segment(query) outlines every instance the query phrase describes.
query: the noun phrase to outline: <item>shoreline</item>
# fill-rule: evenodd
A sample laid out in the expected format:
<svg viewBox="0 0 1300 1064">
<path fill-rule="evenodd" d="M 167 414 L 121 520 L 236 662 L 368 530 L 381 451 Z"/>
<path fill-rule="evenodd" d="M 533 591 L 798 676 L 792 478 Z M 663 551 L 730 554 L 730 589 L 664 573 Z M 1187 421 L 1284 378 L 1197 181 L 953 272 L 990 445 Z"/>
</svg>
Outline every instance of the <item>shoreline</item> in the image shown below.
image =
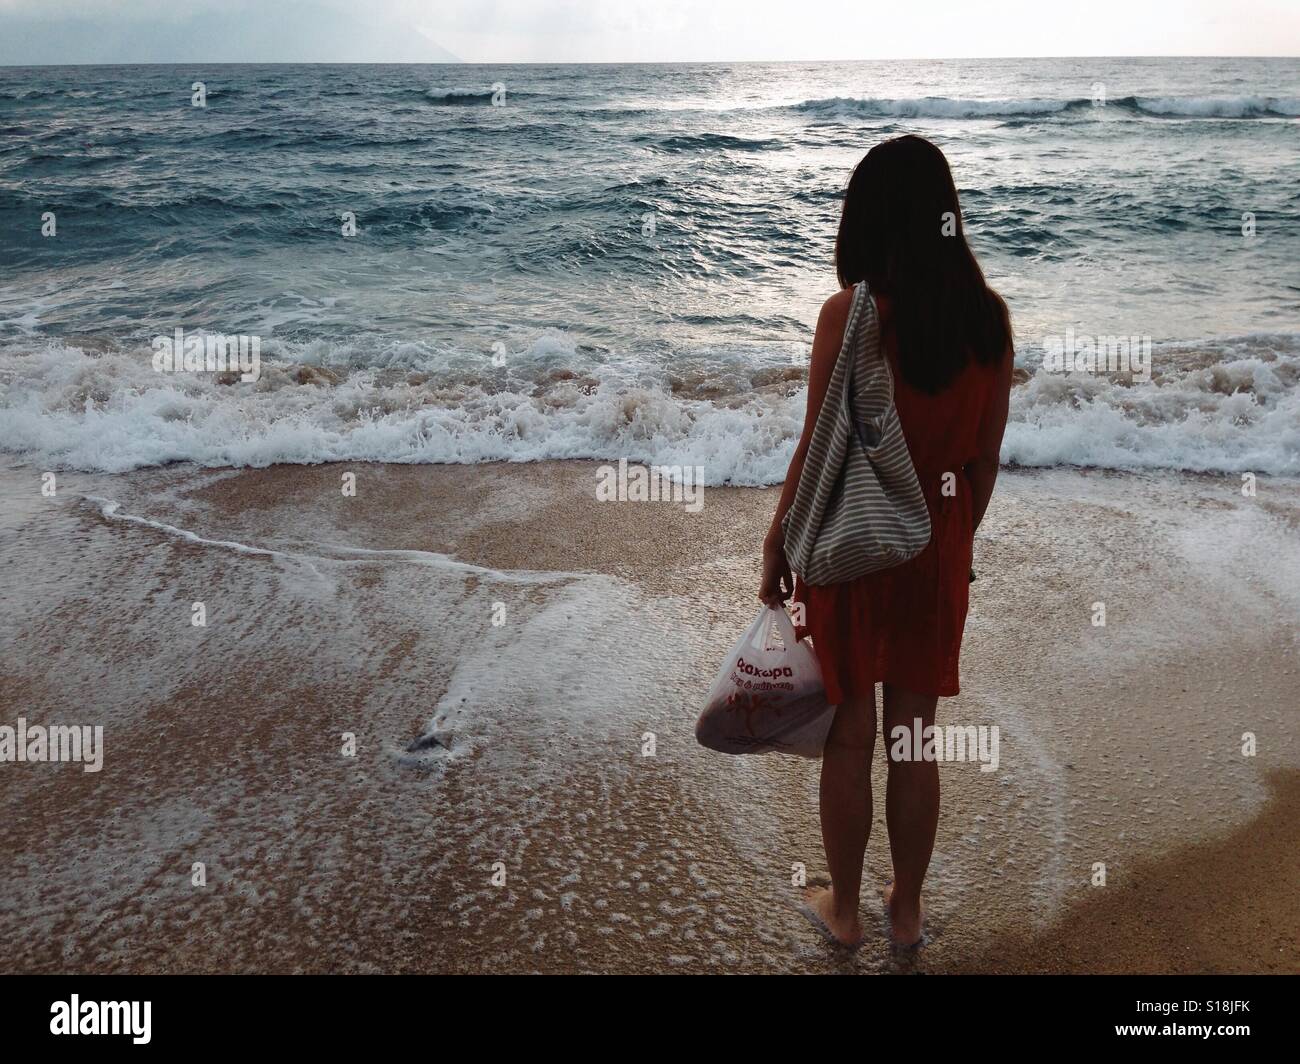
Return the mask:
<svg viewBox="0 0 1300 1064">
<path fill-rule="evenodd" d="M 1294 900 L 1296 775 L 1300 754 L 1294 719 L 1298 484 L 1271 478 L 1247 501 L 1229 477 L 1006 469 L 979 537 L 959 696 L 940 702 L 942 723 L 996 723 L 1004 735 L 998 772 L 941 765 L 944 806 L 927 891 L 933 941 L 914 961 L 898 962 L 877 935 L 853 959 L 834 956 L 796 912 L 791 865 L 825 872 L 816 821 L 816 763 L 710 754 L 694 744 L 693 722 L 718 660 L 752 617 L 756 553 L 779 488 L 706 488 L 700 513 L 669 504 L 595 502 L 595 460 L 463 466 L 340 464 L 218 471 L 178 466 L 119 475 L 61 474 L 59 499 L 28 498 L 38 471 L 9 467 L 2 480 L 15 505 L 1 530 L 18 623 L 0 688 L 0 723 L 67 719 L 71 707 L 93 707 L 107 734 L 103 772 L 5 764 L 4 812 L 14 824 L 0 918 L 19 971 L 1300 971 Z M 887 877 L 881 750 L 877 750 L 875 820 L 862 903 L 869 933 L 880 925 L 875 887 Z M 212 890 L 189 887 L 189 867 L 204 859 Z M 1110 887 L 1088 887 L 1093 862 L 1107 863 Z M 1194 926 L 1203 931 L 1180 953 L 1168 936 Z M 1239 756 L 1244 730 L 1259 735 L 1258 757 Z M 1107 601 L 1107 627 L 1089 623 L 1096 599 Z M 206 603 L 207 628 L 189 624 L 194 601 Z M 113 517 L 77 494 L 117 500 Z M 357 495 L 340 494 L 344 471 L 357 473 Z M 339 756 L 343 733 L 356 736 L 357 756 Z M 1176 900 L 1187 912 L 1160 920 Z"/>
</svg>

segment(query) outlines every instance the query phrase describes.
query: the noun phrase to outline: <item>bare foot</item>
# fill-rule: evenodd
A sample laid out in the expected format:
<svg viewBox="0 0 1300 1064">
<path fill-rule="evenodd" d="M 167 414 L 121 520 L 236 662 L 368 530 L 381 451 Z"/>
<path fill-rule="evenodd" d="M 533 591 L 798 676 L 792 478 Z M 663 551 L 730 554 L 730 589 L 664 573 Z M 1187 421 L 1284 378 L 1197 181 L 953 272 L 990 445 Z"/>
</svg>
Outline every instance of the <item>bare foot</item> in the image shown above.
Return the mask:
<svg viewBox="0 0 1300 1064">
<path fill-rule="evenodd" d="M 893 885 L 891 881 L 884 887 L 883 894 L 884 904 L 889 917 L 890 933 L 891 940 L 895 945 L 910 948 L 921 944 L 924 919 L 924 910 L 918 899 L 916 904 L 907 904 L 901 898 L 895 899 Z"/>
<path fill-rule="evenodd" d="M 803 892 L 806 905 L 816 919 L 837 943 L 852 948 L 861 945 L 864 937 L 856 911 L 848 916 L 841 916 L 836 914 L 833 887 L 809 885 Z"/>
</svg>

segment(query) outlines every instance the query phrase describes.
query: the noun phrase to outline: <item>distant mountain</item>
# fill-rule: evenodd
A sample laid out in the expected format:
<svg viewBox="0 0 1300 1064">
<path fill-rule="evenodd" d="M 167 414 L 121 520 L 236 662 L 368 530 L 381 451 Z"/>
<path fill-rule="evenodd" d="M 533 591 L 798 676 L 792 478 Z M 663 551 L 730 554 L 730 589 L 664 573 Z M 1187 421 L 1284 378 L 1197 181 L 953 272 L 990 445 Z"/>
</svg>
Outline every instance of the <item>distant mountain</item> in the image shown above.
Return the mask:
<svg viewBox="0 0 1300 1064">
<path fill-rule="evenodd" d="M 51 15 L 42 18 L 6 14 L 0 7 L 0 65 L 107 63 L 236 62 L 456 62 L 462 61 L 409 25 L 380 20 L 375 12 L 367 10 L 365 19 L 310 1 L 283 4 L 228 8 L 172 18 L 143 20 L 139 16 Z"/>
</svg>

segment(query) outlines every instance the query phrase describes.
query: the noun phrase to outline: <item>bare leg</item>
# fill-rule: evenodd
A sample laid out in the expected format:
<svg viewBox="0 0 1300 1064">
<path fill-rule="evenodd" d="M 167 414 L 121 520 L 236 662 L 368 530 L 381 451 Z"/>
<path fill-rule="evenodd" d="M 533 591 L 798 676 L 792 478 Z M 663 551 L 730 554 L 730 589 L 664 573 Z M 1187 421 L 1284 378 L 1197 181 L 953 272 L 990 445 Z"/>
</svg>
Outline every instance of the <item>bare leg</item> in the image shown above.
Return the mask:
<svg viewBox="0 0 1300 1064">
<path fill-rule="evenodd" d="M 833 886 L 810 888 L 806 896 L 809 903 L 839 942 L 856 945 L 863 938 L 858 914 L 863 864 L 873 813 L 870 772 L 877 727 L 874 689 L 870 695 L 838 705 L 823 753 L 820 786 L 820 811 L 823 841 Z"/>
<path fill-rule="evenodd" d="M 921 899 L 922 886 L 932 852 L 937 827 L 940 795 L 938 765 L 936 760 L 894 760 L 892 754 L 895 743 L 894 728 L 907 728 L 907 748 L 912 749 L 912 737 L 918 718 L 922 729 L 934 725 L 937 696 L 916 694 L 886 683 L 884 687 L 884 727 L 888 769 L 886 793 L 886 819 L 894 872 L 893 886 L 886 895 L 893 939 L 899 944 L 912 945 L 921 938 L 923 915 Z"/>
</svg>

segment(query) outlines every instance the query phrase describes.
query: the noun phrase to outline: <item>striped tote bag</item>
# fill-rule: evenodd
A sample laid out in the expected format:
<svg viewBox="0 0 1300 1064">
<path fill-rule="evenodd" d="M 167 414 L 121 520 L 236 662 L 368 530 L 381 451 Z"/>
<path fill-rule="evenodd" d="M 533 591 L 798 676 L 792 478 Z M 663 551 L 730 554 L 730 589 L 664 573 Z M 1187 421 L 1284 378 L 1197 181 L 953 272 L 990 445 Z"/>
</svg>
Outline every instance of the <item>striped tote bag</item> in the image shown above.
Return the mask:
<svg viewBox="0 0 1300 1064">
<path fill-rule="evenodd" d="M 814 429 L 794 499 L 783 520 L 786 555 L 791 569 L 808 585 L 836 584 L 905 562 L 920 553 L 931 539 L 930 516 L 909 453 L 895 404 L 892 373 L 881 349 L 879 318 L 865 280 L 856 286 L 841 348 Z"/>
</svg>

